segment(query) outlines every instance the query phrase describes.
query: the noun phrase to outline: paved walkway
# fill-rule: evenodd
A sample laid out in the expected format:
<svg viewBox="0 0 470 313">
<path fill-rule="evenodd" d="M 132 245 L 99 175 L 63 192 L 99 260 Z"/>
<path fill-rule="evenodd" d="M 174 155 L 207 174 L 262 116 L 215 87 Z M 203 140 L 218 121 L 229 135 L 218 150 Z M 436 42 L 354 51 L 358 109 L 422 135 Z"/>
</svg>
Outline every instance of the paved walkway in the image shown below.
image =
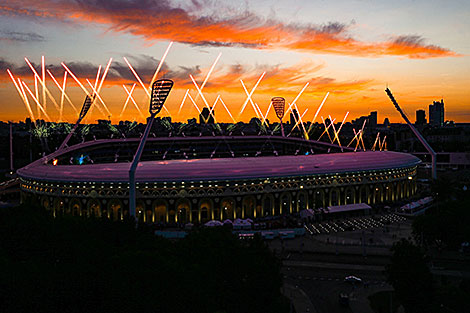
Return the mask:
<svg viewBox="0 0 470 313">
<path fill-rule="evenodd" d="M 284 295 L 289 298 L 292 302 L 295 308 L 295 313 L 315 313 L 317 312 L 314 307 L 310 299 L 306 293 L 302 289 L 297 286 L 292 285 L 284 282 L 283 291 Z"/>
<path fill-rule="evenodd" d="M 350 264 L 338 263 L 316 262 L 314 261 L 299 261 L 283 260 L 283 265 L 287 267 L 297 267 L 320 268 L 327 269 L 350 270 L 356 270 L 383 272 L 385 268 L 383 266 L 371 265 Z"/>
</svg>

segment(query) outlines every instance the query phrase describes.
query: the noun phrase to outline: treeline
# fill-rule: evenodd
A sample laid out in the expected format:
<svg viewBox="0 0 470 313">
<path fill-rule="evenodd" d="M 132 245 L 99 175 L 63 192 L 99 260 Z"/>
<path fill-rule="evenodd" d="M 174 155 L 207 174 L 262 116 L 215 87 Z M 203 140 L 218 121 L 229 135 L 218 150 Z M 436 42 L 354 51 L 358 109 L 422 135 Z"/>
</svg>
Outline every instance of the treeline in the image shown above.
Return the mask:
<svg viewBox="0 0 470 313">
<path fill-rule="evenodd" d="M 397 299 L 403 306 L 406 313 L 434 313 L 457 312 L 468 312 L 469 305 L 468 300 L 470 297 L 470 280 L 464 279 L 457 281 L 438 280 L 437 277 L 433 277 L 428 265 L 429 261 L 421 248 L 402 238 L 402 240 L 393 245 L 391 263 L 386 270 L 388 281 L 394 288 Z"/>
<path fill-rule="evenodd" d="M 274 257 L 261 239 L 257 238 L 243 243 L 225 229 L 205 229 L 191 234 L 185 239 L 174 242 L 155 237 L 145 226 L 135 227 L 134 223 L 127 221 L 120 222 L 72 217 L 53 218 L 39 208 L 19 207 L 20 208 L 0 211 L 0 306 L 2 312 L 212 312 L 289 312 L 289 303 L 280 293 L 282 283 L 279 261 Z"/>
</svg>

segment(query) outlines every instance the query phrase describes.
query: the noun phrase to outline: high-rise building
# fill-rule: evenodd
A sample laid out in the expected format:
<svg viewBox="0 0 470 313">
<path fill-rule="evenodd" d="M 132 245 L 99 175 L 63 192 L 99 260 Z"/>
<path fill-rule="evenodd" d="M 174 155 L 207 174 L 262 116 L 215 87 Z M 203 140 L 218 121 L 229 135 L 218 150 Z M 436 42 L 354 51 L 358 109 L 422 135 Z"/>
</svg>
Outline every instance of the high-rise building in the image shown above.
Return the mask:
<svg viewBox="0 0 470 313">
<path fill-rule="evenodd" d="M 368 118 L 369 122 L 369 127 L 377 127 L 377 111 L 372 111 L 374 112 L 370 112 L 370 114 Z"/>
<path fill-rule="evenodd" d="M 290 123 L 291 125 L 295 125 L 299 119 L 299 115 L 296 109 L 294 109 L 293 109 L 291 114 L 290 112 Z"/>
<path fill-rule="evenodd" d="M 444 125 L 444 103 L 442 98 L 441 101 L 433 101 L 433 104 L 429 105 L 429 124 L 434 126 L 438 126 L 440 127 Z"/>
<path fill-rule="evenodd" d="M 214 120 L 215 110 L 212 110 L 212 108 L 211 108 L 212 112 L 210 112 L 209 108 L 205 107 L 206 108 L 203 108 L 199 116 L 199 123 L 202 124 L 214 124 Z"/>
<path fill-rule="evenodd" d="M 417 110 L 416 113 L 416 119 L 415 124 L 418 125 L 423 125 L 427 123 L 425 110 Z"/>
</svg>

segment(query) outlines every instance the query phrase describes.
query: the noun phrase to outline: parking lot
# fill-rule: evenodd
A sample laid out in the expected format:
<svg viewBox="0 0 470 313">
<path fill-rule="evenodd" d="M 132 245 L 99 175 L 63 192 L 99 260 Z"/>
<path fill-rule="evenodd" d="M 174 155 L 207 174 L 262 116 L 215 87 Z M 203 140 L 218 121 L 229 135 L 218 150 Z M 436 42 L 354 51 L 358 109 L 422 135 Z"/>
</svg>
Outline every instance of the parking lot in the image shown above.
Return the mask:
<svg viewBox="0 0 470 313">
<path fill-rule="evenodd" d="M 399 223 L 406 221 L 406 218 L 396 214 L 392 213 L 378 216 L 372 216 L 356 217 L 342 220 L 332 221 L 325 221 L 317 223 L 307 223 L 305 227 L 307 231 L 310 235 L 329 234 L 333 233 L 351 231 L 375 228 L 379 228 L 394 224 Z"/>
</svg>

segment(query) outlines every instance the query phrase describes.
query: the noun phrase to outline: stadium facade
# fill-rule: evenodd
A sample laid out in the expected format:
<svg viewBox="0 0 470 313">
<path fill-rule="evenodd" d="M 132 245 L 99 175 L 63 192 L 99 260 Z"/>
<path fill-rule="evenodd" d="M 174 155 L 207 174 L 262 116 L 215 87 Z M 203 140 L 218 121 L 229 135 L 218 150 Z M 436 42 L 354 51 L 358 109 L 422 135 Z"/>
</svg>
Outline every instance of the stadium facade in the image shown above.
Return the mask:
<svg viewBox="0 0 470 313">
<path fill-rule="evenodd" d="M 295 213 L 308 208 L 317 209 L 337 205 L 359 203 L 377 205 L 396 202 L 410 197 L 416 193 L 416 169 L 421 160 L 409 154 L 387 151 L 367 151 L 357 152 L 347 149 L 343 153 L 340 147 L 322 142 L 274 136 L 236 136 L 232 137 L 201 137 L 149 138 L 137 170 L 137 212 L 139 219 L 148 222 L 189 222 L 198 223 L 213 219 L 219 220 L 241 218 L 254 218 Z M 100 140 L 82 143 L 56 152 L 17 171 L 21 181 L 21 201 L 32 201 L 52 211 L 54 215 L 67 214 L 86 216 L 103 216 L 112 219 L 120 219 L 129 214 L 129 166 L 139 138 Z"/>
</svg>

